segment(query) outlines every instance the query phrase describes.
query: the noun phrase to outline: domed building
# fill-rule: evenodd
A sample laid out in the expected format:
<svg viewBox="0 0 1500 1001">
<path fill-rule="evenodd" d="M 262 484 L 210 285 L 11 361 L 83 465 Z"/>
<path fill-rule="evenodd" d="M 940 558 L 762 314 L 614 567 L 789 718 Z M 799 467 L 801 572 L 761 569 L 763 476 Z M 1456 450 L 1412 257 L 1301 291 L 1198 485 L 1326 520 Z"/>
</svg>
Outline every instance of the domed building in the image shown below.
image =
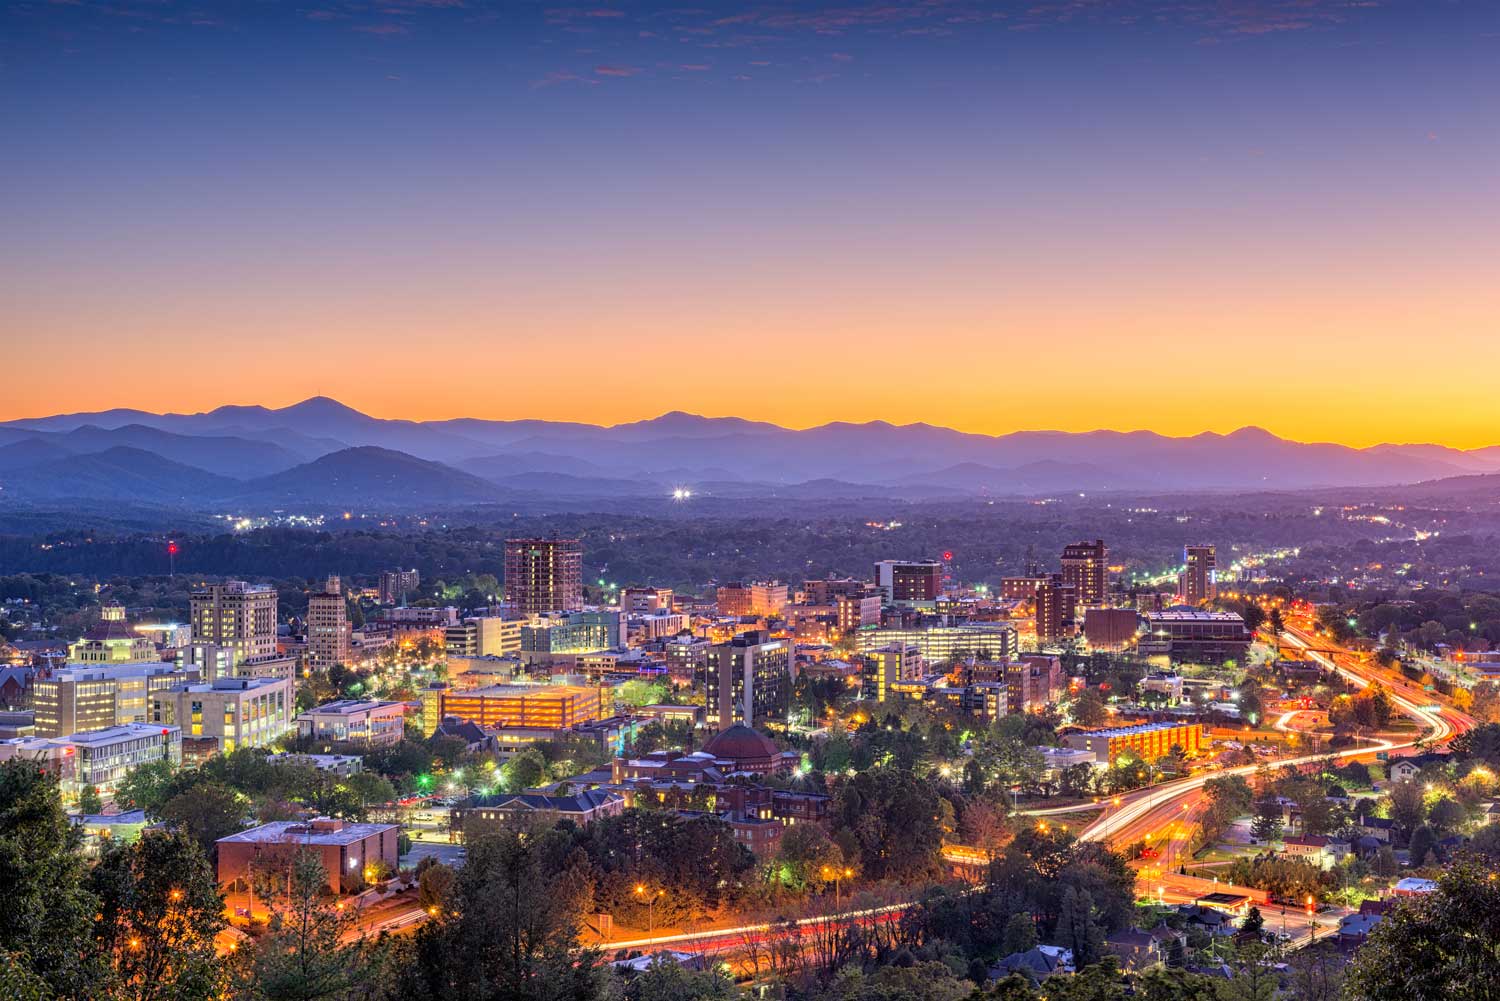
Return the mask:
<svg viewBox="0 0 1500 1001">
<path fill-rule="evenodd" d="M 740 772 L 745 773 L 765 774 L 794 768 L 799 758 L 795 751 L 781 752 L 769 738 L 743 723 L 736 723 L 716 735 L 705 744 L 700 753 L 712 757 L 716 768 L 727 774 Z"/>
</svg>

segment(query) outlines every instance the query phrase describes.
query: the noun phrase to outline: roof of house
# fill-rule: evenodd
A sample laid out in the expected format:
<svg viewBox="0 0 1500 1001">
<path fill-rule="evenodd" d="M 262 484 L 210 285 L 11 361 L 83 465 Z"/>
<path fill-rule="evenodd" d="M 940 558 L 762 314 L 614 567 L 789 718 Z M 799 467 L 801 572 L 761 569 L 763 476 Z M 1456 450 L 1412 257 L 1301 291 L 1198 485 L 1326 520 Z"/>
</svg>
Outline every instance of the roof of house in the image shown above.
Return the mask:
<svg viewBox="0 0 1500 1001">
<path fill-rule="evenodd" d="M 565 795 L 549 795 L 537 793 L 521 793 L 501 794 L 490 797 L 475 797 L 474 806 L 484 808 L 521 808 L 538 811 L 547 811 L 563 813 L 587 813 L 614 802 L 624 800 L 617 793 L 600 790 L 587 790 Z"/>
</svg>

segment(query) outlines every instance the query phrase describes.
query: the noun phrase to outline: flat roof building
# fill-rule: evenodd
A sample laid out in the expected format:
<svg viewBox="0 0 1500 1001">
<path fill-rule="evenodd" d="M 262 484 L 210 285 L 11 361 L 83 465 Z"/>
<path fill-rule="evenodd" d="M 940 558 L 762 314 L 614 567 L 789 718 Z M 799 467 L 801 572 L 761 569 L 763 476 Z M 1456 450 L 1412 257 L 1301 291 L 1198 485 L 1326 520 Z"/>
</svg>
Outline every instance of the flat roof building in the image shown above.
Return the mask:
<svg viewBox="0 0 1500 1001">
<path fill-rule="evenodd" d="M 1202 750 L 1204 729 L 1201 723 L 1158 722 L 1110 729 L 1075 732 L 1063 735 L 1064 746 L 1092 752 L 1098 764 L 1112 765 L 1118 756 L 1127 752 L 1145 761 L 1153 761 L 1169 754 L 1173 747 L 1179 747 L 1189 756 L 1196 756 Z"/>
<path fill-rule="evenodd" d="M 220 753 L 230 753 L 240 747 L 266 747 L 291 729 L 295 700 L 293 681 L 289 678 L 245 678 L 221 677 L 209 684 L 184 684 L 150 693 L 150 722 L 182 727 L 186 737 L 213 739 Z"/>
<path fill-rule="evenodd" d="M 296 717 L 299 736 L 334 742 L 343 742 L 373 746 L 386 746 L 400 742 L 404 736 L 405 704 L 399 702 L 339 700 L 310 709 Z"/>
<path fill-rule="evenodd" d="M 601 718 L 601 697 L 599 688 L 579 685 L 501 685 L 461 692 L 450 691 L 439 693 L 442 717 L 455 717 L 473 722 L 483 727 L 542 727 L 557 730 Z"/>
<path fill-rule="evenodd" d="M 398 862 L 398 825 L 378 823 L 355 823 L 329 818 L 319 818 L 309 821 L 279 821 L 269 823 L 219 839 L 216 843 L 219 886 L 230 890 L 243 889 L 252 881 L 257 867 L 287 864 L 298 852 L 307 851 L 318 855 L 327 874 L 329 888 L 334 894 L 352 892 L 395 872 Z"/>
</svg>

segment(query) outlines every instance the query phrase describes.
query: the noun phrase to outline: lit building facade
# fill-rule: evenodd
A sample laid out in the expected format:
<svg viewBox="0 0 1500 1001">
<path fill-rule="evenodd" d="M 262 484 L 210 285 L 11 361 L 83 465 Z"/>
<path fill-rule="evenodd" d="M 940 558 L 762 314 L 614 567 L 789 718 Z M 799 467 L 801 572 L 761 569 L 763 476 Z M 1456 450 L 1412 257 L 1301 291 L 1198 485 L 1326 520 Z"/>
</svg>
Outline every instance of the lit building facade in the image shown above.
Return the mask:
<svg viewBox="0 0 1500 1001">
<path fill-rule="evenodd" d="M 251 584 L 241 581 L 229 581 L 207 586 L 193 593 L 190 599 L 191 641 L 196 644 L 208 644 L 232 650 L 235 666 L 245 660 L 275 657 L 277 650 L 277 592 L 269 586 Z"/>
<path fill-rule="evenodd" d="M 736 636 L 727 643 L 715 645 L 709 652 L 705 669 L 706 721 L 710 728 L 725 731 L 738 722 L 754 728 L 768 720 L 783 718 L 789 705 L 793 678 L 790 643 L 783 640 L 773 640 L 765 631 L 750 631 Z"/>
<path fill-rule="evenodd" d="M 310 671 L 325 672 L 333 667 L 347 665 L 350 652 L 350 628 L 347 612 L 347 602 L 340 577 L 331 576 L 326 581 L 322 591 L 311 594 L 308 602 L 306 636 L 307 642 L 307 664 Z"/>
<path fill-rule="evenodd" d="M 160 660 L 134 664 L 116 664 L 62 669 L 32 683 L 32 701 L 37 736 L 59 737 L 74 733 L 133 723 L 144 723 L 147 719 L 149 693 L 194 679 L 171 664 Z"/>
<path fill-rule="evenodd" d="M 942 585 L 943 563 L 934 560 L 914 561 L 885 560 L 875 563 L 876 583 L 888 602 L 902 604 L 935 602 L 941 593 Z"/>
<path fill-rule="evenodd" d="M 299 735 L 329 742 L 360 744 L 370 746 L 388 746 L 400 742 L 404 735 L 405 704 L 398 702 L 340 700 L 316 707 L 296 717 Z"/>
<path fill-rule="evenodd" d="M 1084 607 L 1100 606 L 1105 602 L 1108 582 L 1107 549 L 1102 539 L 1097 539 L 1091 542 L 1076 543 L 1065 546 L 1061 559 L 1063 583 L 1074 588 L 1078 604 Z"/>
<path fill-rule="evenodd" d="M 1196 606 L 1213 600 L 1217 594 L 1216 550 L 1214 545 L 1191 545 L 1184 548 L 1184 569 L 1179 578 L 1179 590 L 1183 603 Z"/>
<path fill-rule="evenodd" d="M 187 738 L 216 740 L 220 753 L 230 753 L 239 748 L 268 746 L 291 729 L 295 697 L 291 678 L 263 678 L 259 679 L 219 678 L 208 684 L 182 685 L 153 692 L 150 697 L 150 723 L 179 726 Z"/>
<path fill-rule="evenodd" d="M 519 615 L 528 616 L 581 609 L 583 605 L 582 588 L 582 547 L 579 539 L 509 539 L 505 545 L 503 589 L 506 603 Z"/>
<path fill-rule="evenodd" d="M 484 688 L 461 692 L 449 691 L 440 693 L 441 717 L 453 717 L 474 722 L 483 727 L 541 727 L 556 730 L 599 719 L 603 715 L 601 693 L 597 687 L 574 685 L 509 685 Z"/>
</svg>

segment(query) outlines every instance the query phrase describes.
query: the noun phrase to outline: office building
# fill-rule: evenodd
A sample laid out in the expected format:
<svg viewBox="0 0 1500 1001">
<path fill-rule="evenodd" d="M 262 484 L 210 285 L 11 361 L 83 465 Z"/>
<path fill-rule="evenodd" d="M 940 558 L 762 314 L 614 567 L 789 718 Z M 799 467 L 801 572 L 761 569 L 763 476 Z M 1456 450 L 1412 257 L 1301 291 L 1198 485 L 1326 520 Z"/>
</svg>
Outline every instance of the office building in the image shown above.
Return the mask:
<svg viewBox="0 0 1500 1001">
<path fill-rule="evenodd" d="M 1039 712 L 1058 699 L 1063 689 L 1063 675 L 1059 657 L 1045 655 L 1025 655 L 1009 661 L 1003 666 L 1008 710 L 1013 713 Z"/>
<path fill-rule="evenodd" d="M 517 615 L 526 616 L 578 610 L 583 607 L 582 584 L 582 546 L 578 539 L 509 539 L 505 545 L 504 570 L 504 600 Z"/>
<path fill-rule="evenodd" d="M 405 604 L 409 595 L 416 593 L 420 585 L 420 575 L 416 569 L 405 570 L 398 569 L 382 572 L 379 576 L 377 589 L 379 605 L 388 606 Z"/>
<path fill-rule="evenodd" d="M 299 735 L 333 743 L 349 743 L 375 747 L 394 745 L 404 738 L 405 704 L 397 702 L 338 700 L 307 711 L 296 717 Z"/>
<path fill-rule="evenodd" d="M 482 727 L 539 727 L 558 730 L 599 719 L 603 716 L 600 688 L 580 685 L 499 685 L 462 692 L 450 691 L 439 693 L 440 718 L 452 717 L 473 722 Z"/>
<path fill-rule="evenodd" d="M 839 631 L 846 634 L 863 627 L 879 625 L 884 594 L 877 588 L 866 587 L 856 591 L 841 592 L 833 595 L 833 604 Z"/>
<path fill-rule="evenodd" d="M 999 597 L 1006 600 L 1015 600 L 1030 601 L 1034 599 L 1037 591 L 1040 587 L 1050 581 L 1050 576 L 1031 576 L 1003 577 L 1000 582 Z"/>
<path fill-rule="evenodd" d="M 1143 761 L 1152 762 L 1169 754 L 1173 747 L 1179 747 L 1190 757 L 1199 754 L 1203 744 L 1203 725 L 1196 723 L 1159 722 L 1102 730 L 1076 732 L 1064 735 L 1063 742 L 1066 747 L 1091 752 L 1097 764 L 1112 766 L 1119 755 L 1127 753 Z"/>
<path fill-rule="evenodd" d="M 0 762 L 16 759 L 32 761 L 57 778 L 64 801 L 75 802 L 82 791 L 95 788 L 107 799 L 132 769 L 164 760 L 174 767 L 181 763 L 181 733 L 177 727 L 140 723 L 132 723 L 58 737 L 22 737 L 0 740 Z"/>
<path fill-rule="evenodd" d="M 270 865 L 290 862 L 299 852 L 311 852 L 317 855 L 327 876 L 329 891 L 335 894 L 352 892 L 397 872 L 399 825 L 379 823 L 355 823 L 337 819 L 317 818 L 309 821 L 275 821 L 219 839 L 216 843 L 217 873 L 220 886 L 230 891 L 249 889 L 252 882 Z M 256 901 L 246 897 L 247 905 L 254 906 Z"/>
<path fill-rule="evenodd" d="M 291 728 L 295 702 L 293 682 L 290 678 L 249 679 L 222 677 L 205 684 L 184 684 L 152 692 L 149 697 L 150 723 L 180 727 L 186 740 L 215 741 L 219 753 L 228 754 L 241 747 L 267 747 Z"/>
<path fill-rule="evenodd" d="M 65 668 L 47 677 L 39 677 L 32 685 L 32 703 L 37 734 L 45 738 L 133 723 L 144 723 L 147 719 L 149 693 L 194 679 L 171 663 L 156 660 L 144 663 Z"/>
<path fill-rule="evenodd" d="M 937 560 L 914 561 L 884 560 L 875 563 L 876 583 L 888 602 L 902 604 L 935 602 L 942 591 L 943 564 Z"/>
<path fill-rule="evenodd" d="M 856 651 L 866 654 L 893 644 L 916 647 L 924 661 L 930 664 L 945 664 L 955 660 L 976 659 L 1000 659 L 1017 651 L 1015 629 L 1000 623 L 975 623 L 966 625 L 919 627 L 886 627 L 861 629 L 855 633 Z"/>
<path fill-rule="evenodd" d="M 892 643 L 888 646 L 871 651 L 868 655 L 874 670 L 877 701 L 884 702 L 894 697 L 894 686 L 900 682 L 918 677 L 922 674 L 925 664 L 919 648 L 911 644 Z"/>
<path fill-rule="evenodd" d="M 193 593 L 190 599 L 191 641 L 196 644 L 211 644 L 233 651 L 233 662 L 237 666 L 241 661 L 274 657 L 277 652 L 277 592 L 269 586 L 248 584 L 242 581 L 230 581 L 207 586 Z"/>
<path fill-rule="evenodd" d="M 524 663 L 546 663 L 551 657 L 597 652 L 621 647 L 624 635 L 621 613 L 617 610 L 601 611 L 578 611 L 541 616 L 522 626 L 520 633 L 520 656 Z"/>
<path fill-rule="evenodd" d="M 1115 651 L 1122 650 L 1134 643 L 1140 624 L 1139 614 L 1132 608 L 1091 608 L 1084 611 L 1083 630 L 1086 641 L 1092 650 Z"/>
<path fill-rule="evenodd" d="M 668 675 L 675 684 L 695 686 L 703 682 L 710 651 L 713 645 L 710 640 L 700 637 L 680 637 L 667 641 L 663 647 Z"/>
<path fill-rule="evenodd" d="M 1169 609 L 1145 614 L 1146 627 L 1138 642 L 1139 653 L 1150 655 L 1165 654 L 1175 659 L 1205 662 L 1220 662 L 1243 657 L 1253 639 L 1240 614 L 1228 612 L 1214 612 L 1195 609 Z"/>
<path fill-rule="evenodd" d="M 155 645 L 151 639 L 134 631 L 126 624 L 124 607 L 116 603 L 102 605 L 100 620 L 68 648 L 68 664 L 83 665 L 137 663 L 160 659 Z"/>
<path fill-rule="evenodd" d="M 1039 643 L 1053 643 L 1063 638 L 1076 616 L 1078 599 L 1076 586 L 1064 582 L 1063 574 L 1054 574 L 1037 589 L 1035 597 L 1035 632 Z"/>
<path fill-rule="evenodd" d="M 340 577 L 330 576 L 321 591 L 310 594 L 306 620 L 307 664 L 310 671 L 325 672 L 335 666 L 344 666 L 349 662 L 350 640 L 350 628 L 347 612 L 347 602 Z"/>
<path fill-rule="evenodd" d="M 1179 591 L 1183 604 L 1196 606 L 1214 600 L 1217 594 L 1216 547 L 1211 545 L 1191 545 L 1184 548 L 1184 568 L 1179 578 Z"/>
<path fill-rule="evenodd" d="M 669 588 L 634 586 L 625 588 L 621 593 L 620 607 L 623 612 L 632 615 L 650 615 L 671 612 L 673 608 L 673 591 Z"/>
<path fill-rule="evenodd" d="M 738 722 L 755 728 L 769 720 L 782 720 L 789 706 L 793 678 L 790 646 L 786 641 L 774 640 L 765 631 L 754 630 L 741 634 L 726 643 L 715 645 L 709 652 L 705 672 L 707 726 L 722 732 Z"/>
<path fill-rule="evenodd" d="M 833 603 L 838 596 L 861 594 L 871 589 L 871 584 L 867 581 L 850 578 L 830 578 L 823 579 L 810 579 L 804 581 L 801 590 L 803 596 L 801 600 L 810 605 L 828 605 Z"/>
<path fill-rule="evenodd" d="M 445 627 L 445 648 L 449 657 L 501 657 L 519 653 L 522 647 L 522 631 L 525 621 L 518 618 L 506 618 L 498 616 L 468 617 L 461 624 Z"/>
<path fill-rule="evenodd" d="M 1097 539 L 1092 542 L 1081 542 L 1068 545 L 1064 548 L 1061 559 L 1063 584 L 1074 587 L 1077 602 L 1082 608 L 1104 605 L 1107 591 L 1107 551 L 1103 540 Z"/>
<path fill-rule="evenodd" d="M 787 585 L 777 581 L 770 582 L 732 583 L 719 586 L 716 591 L 716 604 L 721 615 L 736 617 L 761 617 L 779 615 L 788 603 L 789 597 Z"/>
</svg>

